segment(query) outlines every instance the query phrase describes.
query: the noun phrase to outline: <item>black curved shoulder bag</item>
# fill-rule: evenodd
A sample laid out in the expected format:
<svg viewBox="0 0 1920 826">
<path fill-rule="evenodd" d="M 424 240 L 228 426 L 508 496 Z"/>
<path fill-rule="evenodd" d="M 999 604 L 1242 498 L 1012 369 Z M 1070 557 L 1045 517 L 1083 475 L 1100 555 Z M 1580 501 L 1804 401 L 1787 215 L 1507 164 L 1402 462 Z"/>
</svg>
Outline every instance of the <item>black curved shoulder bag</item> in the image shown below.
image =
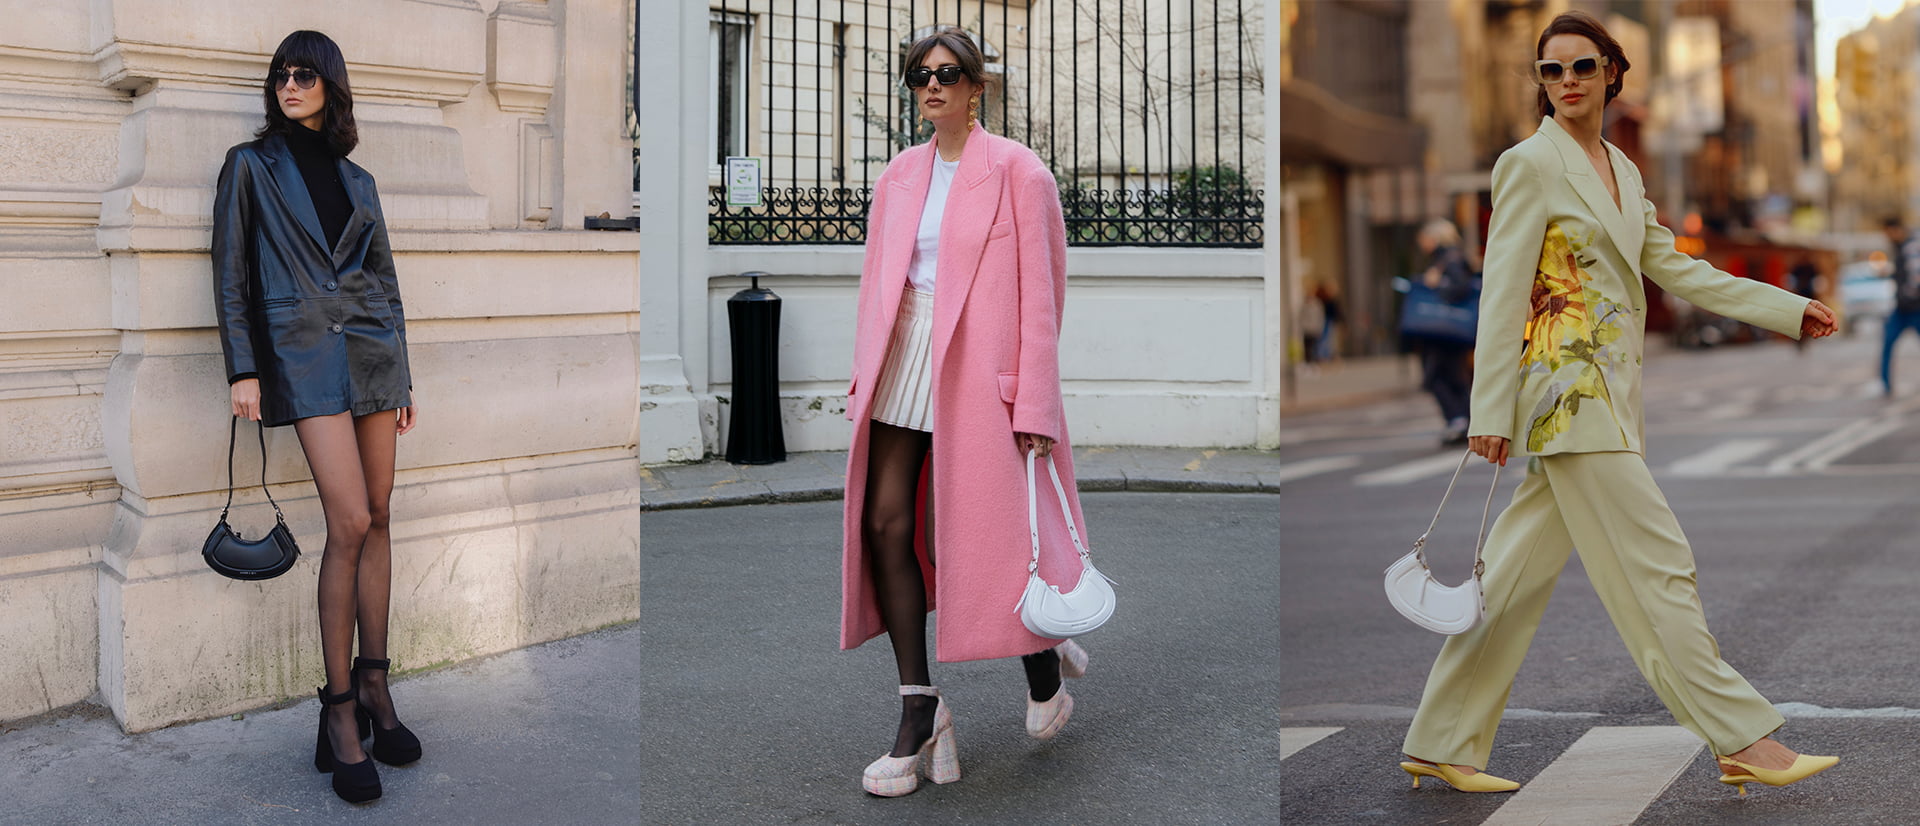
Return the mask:
<svg viewBox="0 0 1920 826">
<path fill-rule="evenodd" d="M 229 469 L 229 487 L 227 503 L 223 508 L 219 522 L 209 534 L 203 546 L 203 559 L 212 570 L 222 575 L 239 580 L 260 580 L 274 578 L 288 571 L 298 559 L 299 550 L 278 506 L 267 489 L 265 479 L 266 450 L 264 442 L 264 426 L 259 427 L 262 464 L 261 484 L 276 514 L 276 524 L 265 536 L 249 541 L 232 529 L 227 520 L 233 497 L 233 462 L 238 416 L 230 420 Z"/>
</svg>

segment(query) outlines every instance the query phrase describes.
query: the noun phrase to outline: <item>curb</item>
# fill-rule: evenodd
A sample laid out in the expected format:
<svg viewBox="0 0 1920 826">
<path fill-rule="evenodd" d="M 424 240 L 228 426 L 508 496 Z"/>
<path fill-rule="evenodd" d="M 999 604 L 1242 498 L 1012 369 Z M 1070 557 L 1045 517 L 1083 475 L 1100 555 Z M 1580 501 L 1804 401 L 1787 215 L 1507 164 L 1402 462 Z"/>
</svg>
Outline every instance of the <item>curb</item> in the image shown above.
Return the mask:
<svg viewBox="0 0 1920 826">
<path fill-rule="evenodd" d="M 714 488 L 687 491 L 663 490 L 641 493 L 640 509 L 643 513 L 683 509 L 841 500 L 844 493 L 844 482 L 839 479 L 815 481 L 805 481 L 777 490 L 763 483 L 742 484 L 732 483 Z M 1185 478 L 1170 476 L 1103 476 L 1077 479 L 1079 492 L 1158 492 L 1279 494 L 1278 478 L 1267 479 L 1264 474 L 1245 473 L 1219 477 Z"/>
<path fill-rule="evenodd" d="M 1422 391 L 1417 385 L 1384 389 L 1361 391 L 1339 395 L 1292 402 L 1283 402 L 1280 411 L 1282 418 L 1291 415 L 1304 415 L 1338 410 L 1399 399 L 1416 395 Z"/>
</svg>

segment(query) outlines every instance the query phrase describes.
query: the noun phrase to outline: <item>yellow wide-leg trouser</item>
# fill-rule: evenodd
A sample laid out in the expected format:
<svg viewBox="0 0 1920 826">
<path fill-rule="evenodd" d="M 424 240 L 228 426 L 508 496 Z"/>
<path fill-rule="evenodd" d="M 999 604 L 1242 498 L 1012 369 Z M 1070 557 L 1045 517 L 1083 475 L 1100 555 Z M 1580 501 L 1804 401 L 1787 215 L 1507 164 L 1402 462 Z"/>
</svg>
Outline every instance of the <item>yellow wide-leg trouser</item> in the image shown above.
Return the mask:
<svg viewBox="0 0 1920 826">
<path fill-rule="evenodd" d="M 1485 768 L 1511 686 L 1570 551 L 1577 547 L 1592 584 L 1643 676 L 1679 723 L 1723 755 L 1743 749 L 1781 726 L 1785 719 L 1720 656 L 1698 600 L 1692 551 L 1641 455 L 1629 452 L 1558 454 L 1539 458 L 1490 532 L 1483 555 L 1486 614 L 1479 626 L 1447 639 L 1431 671 L 1420 704 L 1403 745 L 1404 753 L 1423 760 Z"/>
</svg>

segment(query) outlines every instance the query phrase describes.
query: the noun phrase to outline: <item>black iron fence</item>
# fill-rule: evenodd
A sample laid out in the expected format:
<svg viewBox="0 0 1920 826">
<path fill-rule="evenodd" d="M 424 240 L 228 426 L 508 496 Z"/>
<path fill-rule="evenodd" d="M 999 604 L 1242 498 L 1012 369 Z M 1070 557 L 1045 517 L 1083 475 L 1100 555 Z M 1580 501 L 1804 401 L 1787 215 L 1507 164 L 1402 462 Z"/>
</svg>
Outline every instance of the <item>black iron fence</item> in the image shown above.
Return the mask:
<svg viewBox="0 0 1920 826">
<path fill-rule="evenodd" d="M 710 33 L 712 52 L 710 241 L 717 244 L 862 243 L 872 183 L 895 153 L 930 136 L 901 80 L 906 45 L 940 25 L 961 25 L 981 43 L 996 81 L 982 105 L 982 127 L 1028 144 L 1047 163 L 1059 182 L 1070 242 L 1077 245 L 1257 247 L 1263 243 L 1263 194 L 1256 186 L 1262 164 L 1277 162 L 1277 153 L 1259 133 L 1262 74 L 1255 39 L 1259 0 L 1128 0 L 1077 4 L 1069 0 L 765 0 L 712 0 Z M 719 177 L 729 155 L 762 159 L 758 206 L 732 206 Z"/>
</svg>

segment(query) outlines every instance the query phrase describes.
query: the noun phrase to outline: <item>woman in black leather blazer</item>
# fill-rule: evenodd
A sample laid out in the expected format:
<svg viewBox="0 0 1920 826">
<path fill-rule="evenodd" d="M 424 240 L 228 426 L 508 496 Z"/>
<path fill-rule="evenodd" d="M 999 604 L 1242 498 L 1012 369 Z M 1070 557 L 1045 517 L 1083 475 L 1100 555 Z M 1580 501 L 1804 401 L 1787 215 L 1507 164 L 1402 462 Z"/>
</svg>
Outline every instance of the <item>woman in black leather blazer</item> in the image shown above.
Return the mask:
<svg viewBox="0 0 1920 826">
<path fill-rule="evenodd" d="M 402 305 L 388 237 L 373 177 L 345 158 L 358 141 L 344 59 L 335 43 L 319 32 L 296 31 L 278 46 L 264 87 L 266 122 L 253 141 L 231 148 L 219 176 L 213 218 L 212 255 L 218 318 L 234 414 L 272 426 L 293 424 L 314 476 L 328 530 L 319 576 L 318 610 L 326 678 L 315 750 L 315 768 L 333 774 L 333 788 L 343 798 L 358 803 L 380 796 L 379 778 L 360 741 L 373 736 L 372 756 L 394 765 L 418 759 L 420 742 L 398 721 L 387 687 L 387 640 L 391 569 L 388 503 L 393 483 L 397 437 L 415 425 Z M 361 656 L 349 661 L 357 627 Z"/>
</svg>

